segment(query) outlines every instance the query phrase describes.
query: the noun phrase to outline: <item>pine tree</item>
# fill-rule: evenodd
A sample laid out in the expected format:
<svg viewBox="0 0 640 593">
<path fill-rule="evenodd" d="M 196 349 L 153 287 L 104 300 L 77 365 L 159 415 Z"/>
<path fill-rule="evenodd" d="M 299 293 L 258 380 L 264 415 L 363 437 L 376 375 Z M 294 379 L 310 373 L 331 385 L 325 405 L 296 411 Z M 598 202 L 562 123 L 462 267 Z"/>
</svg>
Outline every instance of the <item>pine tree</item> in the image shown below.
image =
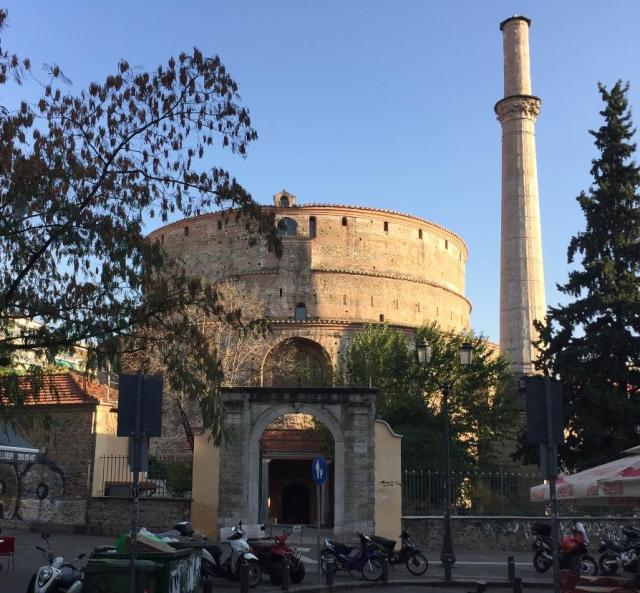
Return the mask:
<svg viewBox="0 0 640 593">
<path fill-rule="evenodd" d="M 569 274 L 568 281 L 557 288 L 572 299 L 568 304 L 550 308 L 544 324 L 537 324 L 542 336 L 538 344 L 542 351 L 539 367 L 560 377 L 564 389 L 566 440 L 559 453 L 566 469 L 582 469 L 614 459 L 625 449 L 640 444 L 640 194 L 640 170 L 632 159 L 636 146 L 632 141 L 634 133 L 627 97 L 628 85 L 618 81 L 610 92 L 600 83 L 598 87 L 605 105 L 601 113 L 605 123 L 596 131 L 591 131 L 600 156 L 592 161 L 593 184 L 587 193 L 582 192 L 577 199 L 586 219 L 585 230 L 572 237 L 568 250 L 568 262 L 577 266 Z"/>
</svg>

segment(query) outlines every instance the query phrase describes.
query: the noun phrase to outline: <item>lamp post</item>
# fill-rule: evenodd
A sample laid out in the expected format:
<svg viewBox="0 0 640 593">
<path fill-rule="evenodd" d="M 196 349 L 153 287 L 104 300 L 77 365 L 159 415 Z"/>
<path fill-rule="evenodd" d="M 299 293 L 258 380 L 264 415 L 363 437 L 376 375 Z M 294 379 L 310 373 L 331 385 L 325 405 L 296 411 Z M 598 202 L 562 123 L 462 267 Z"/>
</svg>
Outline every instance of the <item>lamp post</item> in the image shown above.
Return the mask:
<svg viewBox="0 0 640 593">
<path fill-rule="evenodd" d="M 451 476 L 450 447 L 449 395 L 456 379 L 440 384 L 442 399 L 441 409 L 444 423 L 443 430 L 444 472 L 443 503 L 444 510 L 443 514 L 444 528 L 441 557 L 445 572 L 445 581 L 451 581 L 451 566 L 455 561 L 455 555 L 453 550 L 451 528 L 451 496 L 450 492 Z M 432 353 L 432 346 L 424 339 L 417 345 L 418 361 L 421 366 L 425 367 L 431 363 Z M 460 365 L 465 368 L 471 365 L 473 354 L 473 347 L 472 343 L 464 342 L 459 348 Z"/>
</svg>

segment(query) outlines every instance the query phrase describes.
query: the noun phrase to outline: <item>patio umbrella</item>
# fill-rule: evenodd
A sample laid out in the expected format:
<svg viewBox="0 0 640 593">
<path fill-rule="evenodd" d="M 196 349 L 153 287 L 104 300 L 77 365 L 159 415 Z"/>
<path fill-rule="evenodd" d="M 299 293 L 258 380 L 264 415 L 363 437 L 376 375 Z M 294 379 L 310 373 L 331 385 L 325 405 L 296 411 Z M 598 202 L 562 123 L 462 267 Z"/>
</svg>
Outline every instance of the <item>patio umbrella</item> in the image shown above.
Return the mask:
<svg viewBox="0 0 640 593">
<path fill-rule="evenodd" d="M 4 423 L 0 423 L 0 463 L 35 463 L 39 450 L 33 446 L 20 436 L 10 427 Z"/>
<path fill-rule="evenodd" d="M 632 455 L 570 475 L 559 475 L 556 482 L 558 501 L 573 501 L 583 504 L 618 506 L 640 506 L 640 455 Z M 549 485 L 545 483 L 530 488 L 530 498 L 532 502 L 546 502 L 550 501 L 549 490 Z"/>
</svg>

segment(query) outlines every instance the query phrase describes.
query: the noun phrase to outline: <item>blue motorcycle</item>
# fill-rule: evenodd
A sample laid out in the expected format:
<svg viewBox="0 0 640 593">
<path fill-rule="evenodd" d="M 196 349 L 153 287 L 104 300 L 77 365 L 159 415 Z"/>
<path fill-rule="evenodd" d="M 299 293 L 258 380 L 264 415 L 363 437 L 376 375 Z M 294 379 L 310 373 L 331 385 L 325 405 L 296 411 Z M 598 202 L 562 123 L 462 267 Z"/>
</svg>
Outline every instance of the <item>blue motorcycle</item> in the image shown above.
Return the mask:
<svg viewBox="0 0 640 593">
<path fill-rule="evenodd" d="M 321 557 L 321 571 L 326 574 L 331 564 L 333 571 L 344 570 L 349 572 L 360 571 L 364 579 L 375 582 L 381 578 L 383 570 L 383 555 L 378 551 L 376 546 L 369 536 L 358 533 L 360 540 L 360 548 L 356 553 L 352 554 L 355 548 L 331 539 L 325 539 Z"/>
</svg>

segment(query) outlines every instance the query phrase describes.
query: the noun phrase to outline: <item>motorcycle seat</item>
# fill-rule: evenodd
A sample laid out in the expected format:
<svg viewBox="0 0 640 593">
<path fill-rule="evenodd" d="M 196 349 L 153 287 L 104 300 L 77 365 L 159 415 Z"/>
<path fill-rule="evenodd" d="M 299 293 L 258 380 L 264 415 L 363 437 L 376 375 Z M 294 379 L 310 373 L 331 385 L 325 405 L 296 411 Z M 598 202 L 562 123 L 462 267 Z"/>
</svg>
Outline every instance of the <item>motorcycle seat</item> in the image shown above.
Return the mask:
<svg viewBox="0 0 640 593">
<path fill-rule="evenodd" d="M 341 553 L 348 554 L 354 549 L 353 546 L 347 546 L 346 544 L 339 542 L 338 541 L 329 539 L 328 541 L 335 549 Z"/>
<path fill-rule="evenodd" d="M 372 535 L 371 537 L 372 541 L 389 551 L 391 551 L 395 548 L 396 542 L 395 540 L 391 540 L 380 536 Z"/>
<path fill-rule="evenodd" d="M 275 543 L 273 539 L 266 539 L 268 540 L 260 539 L 256 540 L 252 539 L 248 540 L 248 544 L 252 547 L 261 552 L 268 552 L 274 547 Z"/>
</svg>

